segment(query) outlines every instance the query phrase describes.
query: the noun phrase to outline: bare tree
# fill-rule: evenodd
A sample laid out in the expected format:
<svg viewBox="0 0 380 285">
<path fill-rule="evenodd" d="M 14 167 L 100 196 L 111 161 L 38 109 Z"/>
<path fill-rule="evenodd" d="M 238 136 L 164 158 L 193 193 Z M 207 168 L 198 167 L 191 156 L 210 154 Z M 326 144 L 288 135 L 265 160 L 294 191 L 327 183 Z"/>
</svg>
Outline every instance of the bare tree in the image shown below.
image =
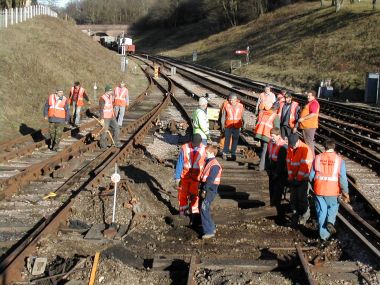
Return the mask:
<svg viewBox="0 0 380 285">
<path fill-rule="evenodd" d="M 343 1 L 345 0 L 335 0 L 335 11 L 338 12 L 339 12 L 342 6 L 343 6 Z"/>
<path fill-rule="evenodd" d="M 376 10 L 376 0 L 374 0 L 372 1 L 373 9 L 374 10 Z"/>
</svg>

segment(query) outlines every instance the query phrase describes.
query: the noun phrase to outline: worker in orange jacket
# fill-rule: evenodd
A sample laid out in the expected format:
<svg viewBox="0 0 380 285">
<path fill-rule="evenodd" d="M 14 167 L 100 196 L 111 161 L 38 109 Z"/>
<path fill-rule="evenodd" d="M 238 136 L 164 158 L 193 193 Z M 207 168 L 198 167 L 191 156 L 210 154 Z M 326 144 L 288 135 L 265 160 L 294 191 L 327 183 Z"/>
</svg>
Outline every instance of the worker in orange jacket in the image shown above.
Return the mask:
<svg viewBox="0 0 380 285">
<path fill-rule="evenodd" d="M 49 148 L 54 151 L 58 151 L 59 144 L 61 139 L 65 124 L 69 122 L 70 116 L 70 111 L 68 102 L 67 98 L 63 94 L 63 88 L 59 87 L 54 94 L 50 94 L 45 104 L 44 111 L 44 118 L 49 121 L 49 125 L 50 141 Z"/>
<path fill-rule="evenodd" d="M 276 110 L 277 105 L 274 105 L 270 103 L 266 103 L 263 110 L 259 114 L 257 122 L 254 130 L 255 134 L 255 138 L 259 139 L 261 144 L 261 151 L 259 167 L 258 171 L 264 171 L 266 162 L 266 155 L 269 142 L 271 138 L 270 132 L 273 127 L 280 128 L 280 121 L 278 116 Z"/>
<path fill-rule="evenodd" d="M 193 134 L 192 141 L 182 145 L 177 162 L 174 179 L 178 190 L 179 210 L 180 216 L 184 216 L 189 207 L 188 205 L 190 200 L 190 211 L 192 215 L 199 215 L 199 199 L 198 192 L 201 174 L 205 164 L 206 156 L 205 146 L 202 143 L 202 139 L 201 135 L 196 133 L 197 134 Z"/>
<path fill-rule="evenodd" d="M 84 88 L 80 86 L 80 82 L 76 81 L 72 87 L 70 88 L 69 103 L 72 107 L 72 117 L 71 122 L 77 127 L 80 123 L 80 114 L 82 106 L 84 106 L 84 100 L 86 100 L 90 105 L 90 100 L 86 93 Z"/>
<path fill-rule="evenodd" d="M 295 101 L 293 101 L 291 94 L 287 93 L 286 92 L 284 100 L 285 98 L 284 102 L 280 103 L 279 108 L 277 112 L 279 116 L 280 120 L 280 129 L 282 138 L 284 139 L 289 136 L 293 131 L 293 133 L 297 132 L 298 122 L 300 109 L 299 104 Z"/>
<path fill-rule="evenodd" d="M 266 85 L 264 89 L 264 92 L 260 93 L 256 107 L 255 115 L 256 115 L 260 114 L 258 113 L 264 110 L 264 106 L 267 105 L 273 105 L 276 101 L 276 95 L 271 91 L 271 87 L 268 85 Z"/>
<path fill-rule="evenodd" d="M 310 148 L 313 154 L 313 158 L 315 156 L 314 151 L 315 153 L 314 146 L 314 139 L 316 131 L 318 127 L 318 120 L 320 107 L 319 103 L 316 98 L 316 93 L 313 89 L 306 92 L 308 102 L 301 111 L 299 121 L 298 119 L 299 127 L 302 129 L 305 142 Z"/>
<path fill-rule="evenodd" d="M 115 116 L 119 126 L 121 127 L 122 126 L 125 113 L 126 109 L 128 109 L 129 103 L 129 97 L 128 90 L 126 86 L 125 82 L 121 82 L 118 86 L 114 88 L 114 108 Z"/>
<path fill-rule="evenodd" d="M 293 213 L 293 222 L 296 222 L 301 225 L 305 225 L 310 216 L 310 212 L 308 199 L 309 177 L 313 160 L 313 156 L 309 147 L 299 139 L 298 134 L 291 134 L 288 139 L 288 147 L 286 161 L 287 159 L 288 181 L 291 191 L 290 202 Z"/>
<path fill-rule="evenodd" d="M 277 215 L 276 222 L 283 224 L 285 221 L 285 214 L 284 210 L 281 206 L 281 202 L 287 180 L 287 168 L 286 163 L 287 147 L 288 149 L 287 142 L 280 136 L 280 129 L 277 127 L 275 127 L 270 130 L 271 139 L 268 145 L 268 150 L 267 154 L 269 163 L 269 183 L 270 205 L 275 206 L 277 211 Z"/>
<path fill-rule="evenodd" d="M 227 159 L 227 155 L 231 152 L 231 159 L 236 161 L 236 151 L 240 134 L 241 128 L 245 129 L 244 116 L 244 106 L 237 100 L 237 95 L 233 93 L 229 95 L 228 104 L 224 104 L 221 114 L 221 126 L 222 130 L 225 134 L 225 141 L 222 155 L 223 159 Z M 232 139 L 232 144 L 230 149 L 230 142 Z"/>
<path fill-rule="evenodd" d="M 99 145 L 101 149 L 105 149 L 107 146 L 107 141 L 106 141 L 108 129 L 111 128 L 114 142 L 116 147 L 121 147 L 120 138 L 119 139 L 120 130 L 115 117 L 113 106 L 114 99 L 113 95 L 113 91 L 110 85 L 107 84 L 105 87 L 105 93 L 100 97 L 99 102 L 99 111 L 101 122 L 103 127 L 100 138 Z"/>
<path fill-rule="evenodd" d="M 208 145 L 205 150 L 207 158 L 206 163 L 201 175 L 201 190 L 200 195 L 202 199 L 201 206 L 201 219 L 203 231 L 202 239 L 214 238 L 216 231 L 215 225 L 210 214 L 211 203 L 212 203 L 217 194 L 218 186 L 220 185 L 222 170 L 221 166 L 215 157 L 218 151 L 217 147 L 212 145 Z"/>
<path fill-rule="evenodd" d="M 342 195 L 342 200 L 345 202 L 349 202 L 348 186 L 345 163 L 341 156 L 335 152 L 335 140 L 328 139 L 325 143 L 325 151 L 315 157 L 309 179 L 314 184 L 315 204 L 319 227 L 319 236 L 324 241 L 328 240 L 330 236 L 336 233 L 336 230 L 334 226 L 339 206 L 338 200 L 338 196 Z"/>
</svg>

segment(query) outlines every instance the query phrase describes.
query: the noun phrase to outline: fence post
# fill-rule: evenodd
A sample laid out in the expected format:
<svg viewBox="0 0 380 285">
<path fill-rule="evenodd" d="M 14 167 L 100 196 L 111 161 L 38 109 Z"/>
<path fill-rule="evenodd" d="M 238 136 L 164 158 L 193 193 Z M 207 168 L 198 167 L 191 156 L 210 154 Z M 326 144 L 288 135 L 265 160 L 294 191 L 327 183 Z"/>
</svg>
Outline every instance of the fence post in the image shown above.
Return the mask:
<svg viewBox="0 0 380 285">
<path fill-rule="evenodd" d="M 10 10 L 10 14 L 11 20 L 10 18 L 11 24 L 12 26 L 14 23 L 14 11 L 12 7 Z"/>
<path fill-rule="evenodd" d="M 4 16 L 5 14 L 4 21 L 5 19 L 4 23 L 4 27 L 7 28 L 8 24 L 8 9 L 5 9 L 4 12 L 5 13 Z"/>
<path fill-rule="evenodd" d="M 23 21 L 26 21 L 26 7 L 23 7 Z"/>
<path fill-rule="evenodd" d="M 15 11 L 15 24 L 19 23 L 18 22 L 18 9 L 16 6 Z"/>
</svg>

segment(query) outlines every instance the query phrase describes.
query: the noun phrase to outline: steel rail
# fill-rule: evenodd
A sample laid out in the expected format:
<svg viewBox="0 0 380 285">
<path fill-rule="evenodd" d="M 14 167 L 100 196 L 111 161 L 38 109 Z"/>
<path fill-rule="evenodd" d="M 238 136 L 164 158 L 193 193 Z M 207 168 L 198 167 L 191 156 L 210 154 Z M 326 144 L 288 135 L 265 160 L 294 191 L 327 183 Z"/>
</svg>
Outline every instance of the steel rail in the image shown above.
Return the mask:
<svg viewBox="0 0 380 285">
<path fill-rule="evenodd" d="M 163 56 L 154 56 L 157 60 L 164 59 L 169 62 L 172 61 L 177 62 L 178 64 L 190 66 L 192 68 L 197 69 L 203 72 L 208 72 L 208 74 L 219 77 L 220 79 L 232 82 L 236 84 L 241 84 L 241 86 L 251 89 L 253 88 L 258 91 L 262 91 L 268 83 L 254 80 L 243 77 L 218 70 L 204 66 L 192 63 L 185 62 L 180 60 L 167 57 Z M 345 110 L 349 113 L 355 112 L 355 114 L 367 117 L 369 121 L 376 120 L 375 122 L 380 122 L 380 113 L 378 110 L 364 109 L 362 107 L 352 106 L 348 106 L 343 103 L 338 102 L 334 102 L 327 99 L 319 98 L 321 104 L 325 104 L 339 109 L 340 110 Z M 276 92 L 280 92 L 283 89 L 287 89 L 286 90 L 294 95 L 298 98 L 306 101 L 306 98 L 300 94 L 294 91 L 274 84 L 270 84 Z"/>
<path fill-rule="evenodd" d="M 48 128 L 43 128 L 45 129 L 38 130 L 30 134 L 24 136 L 20 136 L 12 140 L 4 141 L 0 143 L 0 162 L 4 162 L 14 158 L 22 156 L 32 152 L 33 151 L 46 145 L 46 141 L 49 137 L 45 135 L 48 133 Z M 77 127 L 68 129 L 63 133 L 62 138 L 75 137 L 79 133 L 86 129 L 93 128 L 98 124 L 95 120 L 90 120 L 90 121 Z M 129 105 L 129 110 L 142 101 L 147 90 L 146 90 L 138 95 L 134 101 Z M 97 106 L 82 111 L 81 114 L 82 115 L 89 112 L 92 114 L 100 108 Z M 149 83 L 151 80 L 149 76 L 148 77 L 141 66 L 139 67 L 144 73 L 147 77 Z M 129 112 L 126 110 L 126 114 Z"/>
<path fill-rule="evenodd" d="M 370 152 L 369 153 L 366 149 L 352 141 L 350 142 L 355 146 L 361 150 L 353 149 L 344 145 L 339 142 L 348 139 L 344 137 L 344 136 L 327 127 L 322 124 L 322 129 L 329 132 L 329 138 L 332 133 L 338 138 L 339 144 L 342 148 L 343 147 L 347 150 L 349 149 L 352 153 L 356 155 L 360 154 L 362 158 L 365 157 L 366 161 L 371 161 L 374 169 L 380 169 L 379 164 L 379 159 Z M 378 244 L 378 239 L 374 238 L 379 236 L 379 232 L 366 222 L 361 217 L 351 210 L 347 212 L 360 224 L 362 229 L 364 228 L 369 234 L 374 236 L 373 241 L 374 244 Z M 186 74 L 185 77 L 195 81 L 199 84 L 199 80 L 193 79 L 197 76 Z M 369 244 L 371 243 L 367 240 L 363 240 L 364 243 Z M 208 88 L 207 83 L 200 83 Z M 226 93 L 219 93 L 217 94 L 223 94 L 221 97 Z M 242 100 L 243 105 L 245 102 L 245 100 Z M 361 152 L 366 154 L 363 156 Z M 185 75 L 182 73 L 181 71 L 181 75 Z M 206 80 L 203 77 L 202 80 Z M 368 201 L 365 199 L 366 203 Z M 217 88 L 213 88 L 214 90 Z"/>
<path fill-rule="evenodd" d="M 311 273 L 309 268 L 309 264 L 306 259 L 299 245 L 296 245 L 296 248 L 297 254 L 300 260 L 302 267 L 307 279 L 309 285 L 316 285 L 318 284 L 316 280 L 313 277 Z"/>
<path fill-rule="evenodd" d="M 22 280 L 21 272 L 24 265 L 24 259 L 33 251 L 39 240 L 42 236 L 50 232 L 56 232 L 61 222 L 67 219 L 70 213 L 70 210 L 74 202 L 74 198 L 84 189 L 92 188 L 95 186 L 94 181 L 98 183 L 103 180 L 106 170 L 111 168 L 114 164 L 113 163 L 120 160 L 120 158 L 125 157 L 132 150 L 135 143 L 141 142 L 144 136 L 152 126 L 152 122 L 169 103 L 171 95 L 169 91 L 167 96 L 163 98 L 163 101 L 141 118 L 138 120 L 142 122 L 142 126 L 136 132 L 122 148 L 116 151 L 117 154 L 113 154 L 113 160 L 106 159 L 106 165 L 102 165 L 103 169 L 83 184 L 77 191 L 72 193 L 68 200 L 53 214 L 46 218 L 36 225 L 35 230 L 29 234 L 21 244 L 4 259 L 0 263 L 0 284 L 8 284 L 17 281 Z"/>
</svg>

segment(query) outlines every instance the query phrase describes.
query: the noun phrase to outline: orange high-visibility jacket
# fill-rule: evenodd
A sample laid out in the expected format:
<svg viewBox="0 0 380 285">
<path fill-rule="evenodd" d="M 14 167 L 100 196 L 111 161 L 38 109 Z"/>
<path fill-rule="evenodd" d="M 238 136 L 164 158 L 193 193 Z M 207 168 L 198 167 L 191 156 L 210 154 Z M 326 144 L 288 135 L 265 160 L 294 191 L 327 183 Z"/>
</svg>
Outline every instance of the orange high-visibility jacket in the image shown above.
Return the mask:
<svg viewBox="0 0 380 285">
<path fill-rule="evenodd" d="M 290 107 L 290 111 L 289 124 L 290 128 L 294 128 L 296 123 L 295 119 L 296 117 L 296 111 L 299 104 L 297 102 L 293 101 L 292 102 Z M 285 103 L 281 103 L 279 108 L 277 112 L 281 120 L 282 113 L 282 110 Z"/>
<path fill-rule="evenodd" d="M 300 127 L 301 129 L 314 128 L 318 128 L 318 122 L 319 110 L 319 106 L 315 117 L 312 118 L 304 121 L 300 123 Z M 309 107 L 311 102 L 310 102 L 303 108 L 300 114 L 300 118 L 304 118 L 306 116 L 310 114 L 310 112 Z"/>
<path fill-rule="evenodd" d="M 255 128 L 255 134 L 260 134 L 270 139 L 270 132 L 274 125 L 274 121 L 277 115 L 277 114 L 270 110 L 266 111 L 266 110 L 260 112 L 258 117 L 258 121 Z"/>
<path fill-rule="evenodd" d="M 103 118 L 106 119 L 110 119 L 114 117 L 113 104 L 113 96 L 110 96 L 110 97 L 105 94 L 104 94 L 100 97 L 104 100 L 105 104 L 103 110 Z"/>
<path fill-rule="evenodd" d="M 181 178 L 190 179 L 197 181 L 200 181 L 200 177 L 205 163 L 206 157 L 206 153 L 204 145 L 201 144 L 197 151 L 194 151 L 194 147 L 190 141 L 189 143 L 187 143 L 182 146 L 182 150 L 184 155 L 184 164 L 183 169 L 181 174 Z"/>
<path fill-rule="evenodd" d="M 50 94 L 48 100 L 49 109 L 48 110 L 48 117 L 53 117 L 65 119 L 66 118 L 66 114 L 65 107 L 67 100 L 67 99 L 64 95 L 62 100 L 59 100 L 56 96 L 56 94 Z"/>
<path fill-rule="evenodd" d="M 74 100 L 76 94 L 75 93 L 77 92 L 76 100 L 77 104 L 77 106 L 84 106 L 83 95 L 84 97 L 84 92 L 85 92 L 83 87 L 80 87 L 78 91 L 75 90 L 74 86 L 73 85 L 70 90 L 69 104 L 73 104 L 72 103 Z"/>
<path fill-rule="evenodd" d="M 124 87 L 122 88 L 118 86 L 114 89 L 115 98 L 114 102 L 114 106 L 120 106 L 124 107 L 127 106 L 128 89 Z"/>
<path fill-rule="evenodd" d="M 222 168 L 216 158 L 212 159 L 206 164 L 206 165 L 201 175 L 201 180 L 202 182 L 206 182 L 208 177 L 209 177 L 211 168 L 214 166 L 219 166 L 219 170 L 217 176 L 212 184 L 214 184 L 219 185 L 221 180 Z"/>
<path fill-rule="evenodd" d="M 225 128 L 241 128 L 243 124 L 243 118 L 242 118 L 244 110 L 244 106 L 241 103 L 237 102 L 235 108 L 229 103 L 224 105 L 224 109 L 226 113 L 225 126 Z"/>
<path fill-rule="evenodd" d="M 278 158 L 278 154 L 281 147 L 284 146 L 287 150 L 287 146 L 285 140 L 284 141 L 281 137 L 278 142 L 274 143 L 271 139 L 268 145 L 268 155 L 271 160 L 275 162 L 276 162 Z"/>
<path fill-rule="evenodd" d="M 293 180 L 300 181 L 307 180 L 309 176 L 311 170 L 313 159 L 313 154 L 309 147 L 303 142 L 299 141 L 299 146 L 295 149 L 288 147 L 286 161 L 287 159 L 288 180 Z"/>
<path fill-rule="evenodd" d="M 340 171 L 342 162 L 342 158 L 338 154 L 334 152 L 325 152 L 320 154 L 315 157 L 314 166 L 315 175 L 314 180 L 314 191 L 316 195 L 327 196 L 338 196 L 340 193 L 340 187 L 339 183 Z"/>
<path fill-rule="evenodd" d="M 260 93 L 259 98 L 260 103 L 259 106 L 259 110 L 264 110 L 264 106 L 271 106 L 275 103 L 276 97 L 274 93 L 270 92 L 267 95 L 265 92 L 261 92 L 263 93 Z"/>
</svg>

